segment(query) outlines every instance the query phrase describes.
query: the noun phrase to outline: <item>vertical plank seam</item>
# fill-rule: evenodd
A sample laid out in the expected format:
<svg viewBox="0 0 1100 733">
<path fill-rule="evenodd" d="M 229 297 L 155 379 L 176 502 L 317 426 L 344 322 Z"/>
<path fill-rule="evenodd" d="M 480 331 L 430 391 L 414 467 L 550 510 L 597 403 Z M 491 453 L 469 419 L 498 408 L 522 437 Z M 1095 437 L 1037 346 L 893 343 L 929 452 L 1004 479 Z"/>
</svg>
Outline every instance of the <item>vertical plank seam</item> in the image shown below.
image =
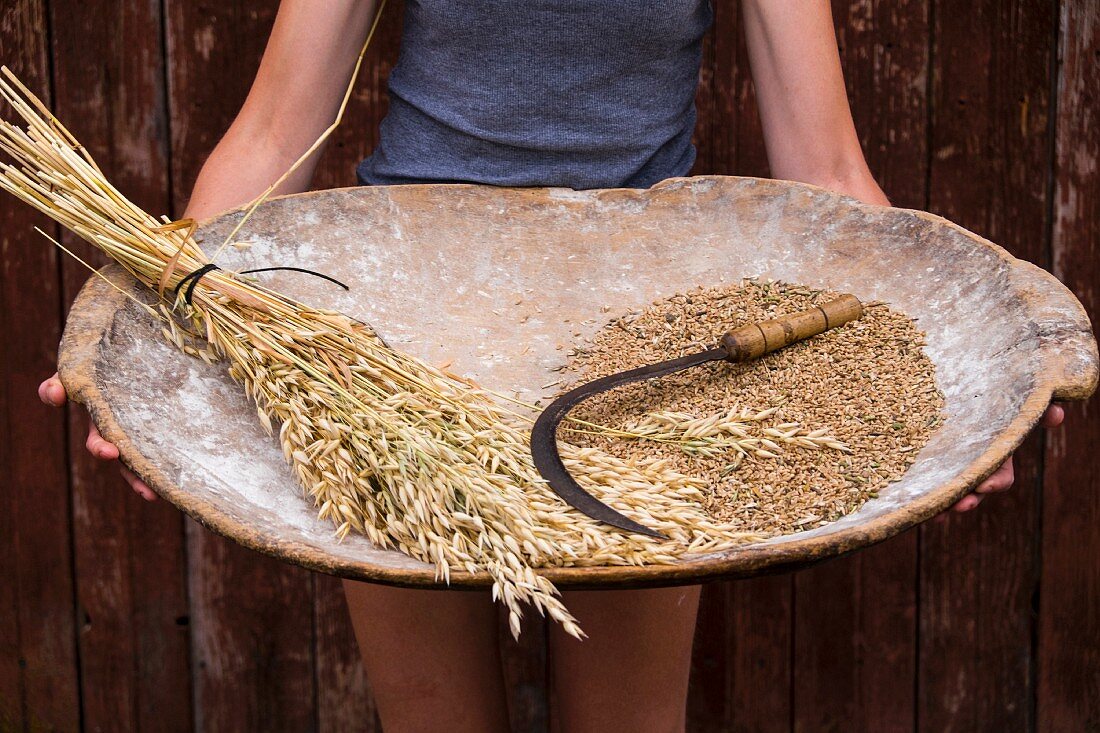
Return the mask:
<svg viewBox="0 0 1100 733">
<path fill-rule="evenodd" d="M 17 570 L 19 563 L 19 546 L 18 521 L 12 521 L 10 538 L 10 549 L 14 559 L 16 571 L 11 581 L 14 592 L 11 606 L 15 638 L 17 673 L 18 717 L 15 721 L 23 731 L 28 731 L 27 666 L 24 644 L 22 616 L 19 600 L 23 595 L 22 576 Z M 3 411 L 0 415 L 0 436 L 8 438 L 5 442 L 10 445 L 10 436 L 14 435 L 13 426 L 13 411 L 10 406 L 12 390 L 9 379 L 0 379 L 0 403 L 3 407 Z M 7 261 L 4 257 L 0 262 L 0 303 L 5 298 L 7 285 L 4 276 L 7 266 Z M 10 365 L 14 362 L 10 357 L 10 343 L 5 339 L 5 346 L 0 354 L 4 366 Z M 0 457 L 5 468 L 15 461 L 11 451 L 9 447 Z M 18 513 L 18 502 L 7 491 L 9 498 L 9 509 L 11 516 Z M 12 13 L 18 12 L 18 8 L 13 8 Z"/>
<path fill-rule="evenodd" d="M 1053 251 L 1056 179 L 1056 142 L 1057 128 L 1060 111 L 1058 88 L 1062 73 L 1060 46 L 1063 36 L 1061 30 L 1061 0 L 1050 0 L 1053 11 L 1053 20 L 1051 32 L 1051 43 L 1049 85 L 1050 100 L 1047 127 L 1047 149 L 1046 212 L 1045 234 L 1043 248 L 1045 260 L 1038 264 L 1048 271 L 1053 270 Z"/>
<path fill-rule="evenodd" d="M 918 527 L 917 532 L 913 582 L 915 594 L 914 615 L 914 661 L 912 685 L 913 693 L 912 730 L 916 733 L 920 730 L 921 691 L 920 684 L 920 675 L 922 640 L 922 605 L 923 595 L 921 582 L 923 567 L 923 527 Z"/>
<path fill-rule="evenodd" d="M 727 37 L 738 32 L 737 12 L 728 5 L 722 10 L 717 2 L 710 2 L 713 15 L 712 52 L 710 60 L 711 72 L 711 117 L 710 134 L 711 138 L 708 165 L 708 172 L 734 173 L 737 169 L 730 170 L 728 160 L 720 162 L 716 143 L 719 139 L 727 123 L 735 136 L 737 127 L 736 114 L 731 114 L 728 120 L 724 119 L 721 113 L 722 97 L 719 73 L 723 68 L 719 55 L 719 29 L 723 28 L 723 32 Z M 729 74 L 730 89 L 733 87 L 734 68 L 724 70 Z"/>
<path fill-rule="evenodd" d="M 553 670 L 550 665 L 551 633 L 551 621 L 541 623 L 543 640 L 542 641 L 546 663 L 544 677 L 544 683 L 542 686 L 542 698 L 541 702 L 545 726 L 542 731 L 545 733 L 552 733 L 551 722 L 550 699 L 549 690 L 552 683 L 552 678 Z"/>
<path fill-rule="evenodd" d="M 1061 43 L 1063 39 L 1062 24 L 1062 9 L 1060 0 L 1051 0 L 1052 18 L 1049 84 L 1049 107 L 1047 129 L 1046 204 L 1043 248 L 1044 260 L 1039 265 L 1053 272 L 1056 181 L 1057 169 L 1057 138 L 1060 109 L 1059 85 L 1063 74 Z M 1028 731 L 1038 731 L 1039 709 L 1039 679 L 1042 649 L 1041 636 L 1044 530 L 1045 484 L 1047 461 L 1051 446 L 1050 433 L 1043 428 L 1041 438 L 1036 479 L 1036 521 L 1037 539 L 1033 552 L 1033 560 L 1036 570 L 1032 592 L 1031 658 L 1029 672 L 1030 681 L 1028 719 Z"/>
<path fill-rule="evenodd" d="M 737 55 L 738 38 L 744 31 L 743 16 L 741 15 L 740 4 L 726 6 L 731 8 L 728 14 L 731 24 L 730 34 L 733 46 L 731 56 L 734 64 L 727 70 L 729 74 L 729 89 L 731 100 L 731 107 L 736 104 L 737 96 L 737 76 L 738 72 Z M 724 171 L 733 174 L 740 174 L 741 170 L 740 148 L 738 142 L 741 129 L 740 107 L 731 108 L 730 122 L 731 127 L 727 141 L 727 157 L 732 158 L 725 161 Z M 721 66 L 717 54 L 717 47 L 714 61 L 716 70 Z M 720 96 L 715 89 L 715 104 L 720 101 Z"/>
<path fill-rule="evenodd" d="M 170 19 L 169 0 L 159 0 L 160 15 L 159 25 L 162 67 L 162 81 L 161 112 L 163 116 L 165 141 L 165 174 L 166 196 L 170 217 L 176 218 L 174 171 L 175 165 L 175 151 L 172 126 L 172 99 L 171 52 L 169 27 Z M 202 724 L 199 706 L 199 691 L 197 681 L 197 670 L 198 660 L 195 651 L 196 617 L 192 603 L 190 536 L 186 515 L 180 511 L 177 523 L 181 538 L 182 589 L 188 621 L 186 648 L 190 687 L 190 701 L 192 730 L 196 733 L 201 733 Z"/>
<path fill-rule="evenodd" d="M 17 659 L 18 690 L 18 717 L 16 721 L 22 731 L 29 731 L 27 689 L 28 665 L 24 646 L 22 608 L 19 600 L 23 595 L 22 576 L 17 570 L 20 563 L 18 521 L 13 521 L 11 528 L 11 552 L 14 557 L 16 571 L 12 583 L 14 590 L 12 607 Z M 0 418 L 4 424 L 0 435 L 10 439 L 13 434 L 13 411 L 11 407 L 11 396 L 13 392 L 9 379 L 4 379 L 0 385 L 0 402 L 3 406 L 3 413 Z M 7 286 L 4 276 L 8 264 L 5 257 L 0 263 L 0 303 L 4 297 Z M 10 357 L 10 345 L 6 342 L 3 354 L 3 365 L 10 365 L 14 362 Z M 9 448 L 9 452 L 2 456 L 5 468 L 15 461 Z M 19 504 L 14 498 L 10 498 L 10 511 L 13 516 L 17 514 Z M 13 15 L 21 11 L 19 7 L 11 7 Z"/>
<path fill-rule="evenodd" d="M 134 619 L 141 604 L 136 576 L 137 570 L 134 560 L 134 539 L 131 531 L 135 511 L 131 501 L 125 501 L 122 507 L 122 517 L 124 529 L 123 538 L 127 552 L 125 567 L 130 619 Z M 142 691 L 141 678 L 141 645 L 139 636 L 135 632 L 135 625 L 131 621 L 127 630 L 132 640 L 130 664 L 130 670 L 134 683 L 129 708 L 132 730 L 140 731 Z M 104 142 L 108 147 L 113 164 L 118 146 L 116 134 L 114 105 L 107 101 L 103 106 L 103 111 L 107 118 L 107 138 Z M 114 86 L 110 77 L 111 67 L 109 63 L 103 66 L 104 89 L 109 90 Z M 125 83 L 125 74 L 121 70 L 116 84 L 120 87 Z M 125 23 L 125 13 L 119 22 Z M 117 490 L 129 491 L 129 486 Z"/>
<path fill-rule="evenodd" d="M 81 617 L 77 575 L 74 497 L 75 485 L 73 476 L 74 466 L 69 448 L 72 437 L 71 422 L 72 402 L 65 405 L 62 417 L 62 441 L 60 452 L 65 468 L 65 481 L 67 532 L 69 541 L 70 593 L 72 601 L 73 636 L 72 641 L 75 666 L 74 674 L 77 697 L 77 717 L 79 729 L 84 731 L 85 721 L 83 666 L 80 632 L 83 622 Z M 52 110 L 57 107 L 57 83 L 54 56 L 54 33 L 51 0 L 42 0 L 42 5 L 47 89 L 46 98 Z M 59 332 L 64 328 L 66 307 L 64 281 L 64 263 L 61 255 L 55 253 L 54 275 L 56 282 L 58 325 Z M 60 242 L 62 232 L 59 224 L 52 224 L 52 235 Z"/>
<path fill-rule="evenodd" d="M 190 545 L 190 540 L 192 533 L 191 525 L 187 521 L 186 516 L 181 513 L 181 521 L 184 526 L 184 548 L 185 591 L 187 598 L 187 605 L 190 622 L 188 629 L 189 667 L 191 687 L 192 727 L 193 733 L 203 733 L 203 727 L 200 684 L 198 677 L 201 660 L 195 651 L 197 647 L 195 640 L 198 633 L 198 628 L 203 621 L 199 615 L 194 613 L 192 592 L 193 586 Z"/>
<path fill-rule="evenodd" d="M 930 209 L 931 197 L 935 119 L 935 83 L 937 3 L 933 0 L 928 4 L 927 68 L 925 83 L 925 172 L 923 209 Z M 915 615 L 915 645 L 913 679 L 913 729 L 916 733 L 921 730 L 922 689 L 923 633 L 924 588 L 923 583 L 925 540 L 925 526 L 918 526 L 914 585 L 916 590 Z"/>
<path fill-rule="evenodd" d="M 551 710 L 552 689 L 554 685 L 553 652 L 553 647 L 550 643 L 550 631 L 547 624 L 543 630 L 543 642 L 545 650 L 543 664 L 545 684 L 543 688 L 546 728 L 543 733 L 549 733 L 556 730 L 556 712 Z"/>
<path fill-rule="evenodd" d="M 856 698 L 853 702 L 853 728 L 862 731 L 866 730 L 866 698 L 863 672 L 865 668 L 864 657 L 865 640 L 867 635 L 865 625 L 866 617 L 863 606 L 864 588 L 863 584 L 865 567 L 866 553 L 860 553 L 858 562 L 854 563 L 855 577 L 852 590 L 853 595 L 852 604 L 854 618 L 852 643 L 853 647 L 853 668 L 851 672 L 853 679 Z"/>
<path fill-rule="evenodd" d="M 13 591 L 11 608 L 15 639 L 17 677 L 15 694 L 18 698 L 12 712 L 18 716 L 13 722 L 21 726 L 21 730 L 27 730 L 27 720 L 26 667 L 23 640 L 21 611 L 18 599 L 22 597 L 21 576 L 16 570 L 9 582 Z M 0 437 L 6 438 L 12 435 L 12 411 L 10 405 L 11 388 L 7 379 L 0 379 L 0 406 L 4 406 L 0 418 Z M 11 553 L 18 567 L 18 547 L 17 522 L 12 521 L 9 536 Z M 5 368 L 0 370 L 0 376 L 4 375 L 6 367 L 12 363 L 9 357 L 10 346 L 6 340 L 0 354 L 0 361 Z M 6 284 L 3 277 L 6 264 L 5 260 L 0 260 L 0 303 L 5 299 Z M 8 496 L 8 517 L 17 514 L 17 504 L 10 492 L 5 492 Z M 0 454 L 0 464 L 6 467 L 13 461 L 9 447 Z"/>
<path fill-rule="evenodd" d="M 134 550 L 131 531 L 133 516 L 132 500 L 123 503 L 124 542 L 127 550 L 126 574 L 130 619 L 127 630 L 132 640 L 130 668 L 134 683 L 129 708 L 132 730 L 139 731 L 141 718 L 140 711 L 142 697 L 141 672 L 141 646 L 133 621 L 141 604 L 138 586 L 135 578 L 136 564 L 133 560 Z M 130 493 L 130 486 L 120 486 L 114 490 Z M 113 125 L 110 134 L 114 138 Z"/>
<path fill-rule="evenodd" d="M 926 132 L 924 209 L 930 208 L 931 199 L 932 177 L 934 150 L 935 110 L 935 86 L 936 40 L 937 4 L 936 0 L 932 0 L 928 7 L 928 69 L 925 92 L 927 102 L 926 119 Z"/>
<path fill-rule="evenodd" d="M 165 146 L 165 166 L 166 194 L 170 216 L 176 219 L 174 181 L 174 152 L 172 143 L 171 86 L 168 22 L 168 0 L 159 0 L 160 12 L 159 26 L 162 61 L 161 78 L 162 92 L 162 111 L 164 122 Z M 186 544 L 186 533 L 184 533 L 184 541 Z"/>
<path fill-rule="evenodd" d="M 316 574 L 310 571 L 309 575 L 311 630 L 310 653 L 311 658 L 312 704 L 312 710 L 314 722 L 314 731 L 321 732 L 321 717 L 319 701 L 319 674 L 318 633 L 317 594 Z"/>
<path fill-rule="evenodd" d="M 797 642 L 796 638 L 797 628 L 796 618 L 797 610 L 797 587 L 794 573 L 789 573 L 788 578 L 790 605 L 790 624 L 788 638 L 788 727 L 791 733 L 795 733 L 796 713 L 796 656 Z"/>
<path fill-rule="evenodd" d="M 980 78 L 983 84 L 979 93 L 984 95 L 984 104 L 987 109 L 996 109 L 1002 95 L 1007 98 L 1009 94 L 999 88 L 1011 83 L 1012 72 L 1002 69 L 1002 50 L 998 33 L 1003 26 L 1011 29 L 1011 9 L 1004 4 L 995 4 L 988 10 L 990 27 L 982 30 L 989 35 L 989 65 Z M 989 607 L 985 591 L 988 555 L 979 551 L 970 561 L 975 569 L 979 591 L 974 594 L 974 633 L 964 662 L 971 665 L 971 679 L 979 679 L 987 661 L 996 662 L 996 656 L 988 653 L 989 638 L 995 638 L 985 624 L 980 623 Z M 982 189 L 980 224 L 985 235 L 1001 237 L 996 220 L 997 210 L 1005 208 L 1009 199 L 1005 186 L 1008 170 L 1004 161 L 994 158 L 990 177 L 993 181 Z M 980 128 L 983 132 L 983 143 L 979 148 L 983 156 L 987 153 L 989 141 L 1006 149 L 1008 142 L 1007 124 L 991 115 Z M 984 713 L 989 714 L 980 693 L 981 683 L 977 683 L 966 710 L 962 730 L 977 730 Z M 995 534 L 991 529 L 991 521 L 986 512 L 966 517 L 976 520 L 978 548 L 986 545 Z M 958 217 L 961 212 L 949 202 L 940 201 L 945 216 Z M 968 94 L 965 101 L 969 105 L 978 100 Z M 969 223 L 976 228 L 980 221 L 976 219 Z M 950 621 L 956 624 L 957 615 Z M 1010 245 L 1015 253 L 1017 245 Z"/>
<path fill-rule="evenodd" d="M 854 615 L 853 635 L 849 642 L 853 645 L 853 668 L 850 673 L 853 678 L 855 697 L 851 702 L 851 724 L 855 730 L 866 731 L 867 704 L 864 675 L 865 666 L 864 661 L 866 630 L 863 610 L 864 570 L 867 553 L 859 553 L 858 558 L 852 563 L 855 575 L 852 590 L 852 607 Z M 867 84 L 877 95 L 880 79 L 875 48 L 881 41 L 878 8 L 876 2 L 871 2 L 861 8 L 870 31 L 871 46 L 866 63 L 871 72 Z M 875 114 L 868 123 L 867 144 L 871 142 L 876 134 L 888 140 L 890 124 L 888 116 Z M 848 22 L 850 26 L 852 9 L 850 5 Z M 855 60 L 859 60 L 859 51 L 854 51 Z M 865 149 L 865 144 L 861 138 L 860 148 Z M 859 67 L 853 65 L 853 72 L 857 71 Z M 865 161 L 868 155 L 864 152 Z"/>
<path fill-rule="evenodd" d="M 23 731 L 28 731 L 27 672 L 26 656 L 23 644 L 22 615 L 18 599 L 22 597 L 21 575 L 16 571 L 12 580 L 14 591 L 12 607 L 13 624 L 15 632 L 15 645 L 17 657 L 17 673 L 18 717 L 16 721 Z M 0 402 L 5 408 L 0 416 L 3 426 L 0 435 L 12 436 L 12 410 L 9 409 L 11 389 L 9 380 L 0 380 Z M 17 531 L 13 525 L 11 536 L 11 550 L 17 565 L 19 560 Z M 0 261 L 0 301 L 3 297 L 5 288 L 3 276 L 4 262 Z M 2 353 L 4 364 L 11 364 L 6 347 Z M 6 467 L 12 459 L 9 453 L 0 457 Z M 11 513 L 15 515 L 17 503 L 12 497 L 10 507 Z"/>
<path fill-rule="evenodd" d="M 736 723 L 736 713 L 733 693 L 736 682 L 735 667 L 729 659 L 730 651 L 736 649 L 736 629 L 735 624 L 731 622 L 734 612 L 734 605 L 737 601 L 732 581 L 720 581 L 722 585 L 723 633 L 723 651 L 728 656 L 723 670 L 724 675 L 722 721 L 725 730 L 734 730 Z"/>
</svg>

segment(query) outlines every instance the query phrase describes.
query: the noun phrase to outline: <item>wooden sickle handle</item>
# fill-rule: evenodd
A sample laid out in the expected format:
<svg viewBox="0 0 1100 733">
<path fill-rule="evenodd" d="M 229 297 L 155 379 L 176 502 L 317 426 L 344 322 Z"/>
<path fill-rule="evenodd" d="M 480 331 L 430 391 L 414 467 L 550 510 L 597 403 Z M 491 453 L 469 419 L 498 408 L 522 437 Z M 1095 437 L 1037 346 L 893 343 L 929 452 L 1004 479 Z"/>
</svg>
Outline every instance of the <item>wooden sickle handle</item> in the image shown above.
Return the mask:
<svg viewBox="0 0 1100 733">
<path fill-rule="evenodd" d="M 727 361 L 740 362 L 751 360 L 862 317 L 862 305 L 854 295 L 844 294 L 819 306 L 807 310 L 752 324 L 729 331 L 721 338 L 721 345 L 728 352 Z"/>
</svg>

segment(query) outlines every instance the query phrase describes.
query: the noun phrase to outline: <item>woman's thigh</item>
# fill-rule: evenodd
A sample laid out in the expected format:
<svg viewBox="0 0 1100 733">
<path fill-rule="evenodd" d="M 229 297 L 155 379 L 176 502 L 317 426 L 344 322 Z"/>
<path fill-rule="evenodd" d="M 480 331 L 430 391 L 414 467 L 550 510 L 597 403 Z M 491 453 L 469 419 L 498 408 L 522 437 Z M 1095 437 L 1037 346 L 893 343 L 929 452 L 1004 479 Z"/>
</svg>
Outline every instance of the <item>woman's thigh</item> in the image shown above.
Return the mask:
<svg viewBox="0 0 1100 733">
<path fill-rule="evenodd" d="M 507 714 L 499 651 L 497 612 L 487 591 L 438 591 L 400 588 L 344 580 L 344 587 L 352 622 L 385 731 L 393 733 L 440 731 L 508 731 Z"/>
<path fill-rule="evenodd" d="M 699 585 L 645 590 L 565 591 L 562 598 L 589 637 L 579 642 L 552 625 L 551 650 L 559 727 L 561 733 L 630 731 L 634 733 L 669 733 L 683 730 L 692 647 L 700 590 Z"/>
</svg>

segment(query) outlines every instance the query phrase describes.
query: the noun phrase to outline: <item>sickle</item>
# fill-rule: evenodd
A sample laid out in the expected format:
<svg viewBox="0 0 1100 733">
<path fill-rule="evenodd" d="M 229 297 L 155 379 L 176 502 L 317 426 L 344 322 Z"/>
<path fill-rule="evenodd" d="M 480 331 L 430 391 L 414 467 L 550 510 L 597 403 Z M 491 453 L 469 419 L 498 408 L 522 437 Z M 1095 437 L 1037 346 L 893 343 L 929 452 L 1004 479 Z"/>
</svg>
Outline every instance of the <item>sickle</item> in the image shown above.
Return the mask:
<svg viewBox="0 0 1100 733">
<path fill-rule="evenodd" d="M 581 487 L 567 470 L 558 451 L 556 436 L 558 426 L 572 408 L 590 396 L 630 383 L 671 374 L 707 362 L 725 360 L 736 363 L 751 360 L 857 319 L 862 316 L 862 304 L 853 295 L 845 294 L 814 308 L 737 328 L 724 334 L 719 346 L 706 351 L 606 376 L 581 385 L 561 395 L 548 405 L 537 418 L 531 431 L 531 450 L 535 467 L 554 492 L 571 506 L 592 518 L 623 530 L 660 539 L 668 539 L 664 535 L 632 520 L 594 497 Z"/>
</svg>

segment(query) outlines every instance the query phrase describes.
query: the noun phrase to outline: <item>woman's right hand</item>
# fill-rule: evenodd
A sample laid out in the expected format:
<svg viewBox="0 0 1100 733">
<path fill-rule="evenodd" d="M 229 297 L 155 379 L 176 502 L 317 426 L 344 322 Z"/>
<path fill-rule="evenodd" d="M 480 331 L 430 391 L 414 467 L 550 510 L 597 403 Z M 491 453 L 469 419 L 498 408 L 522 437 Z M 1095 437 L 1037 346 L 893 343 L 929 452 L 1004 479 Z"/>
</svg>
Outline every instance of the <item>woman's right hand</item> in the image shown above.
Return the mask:
<svg viewBox="0 0 1100 733">
<path fill-rule="evenodd" d="M 331 124 L 343 102 L 346 80 L 350 78 L 377 8 L 377 0 L 282 0 L 258 73 L 242 110 L 202 167 L 182 217 L 200 220 L 247 203 L 280 178 Z M 278 195 L 306 190 L 321 151 L 319 149 L 273 192 Z M 94 457 L 106 461 L 118 461 L 119 448 L 102 437 L 90 420 L 86 448 Z M 49 406 L 62 407 L 68 402 L 64 388 L 56 374 L 39 385 L 39 398 Z M 119 463 L 120 473 L 133 490 L 148 501 L 155 501 L 157 495 L 131 471 Z"/>
<path fill-rule="evenodd" d="M 118 447 L 103 438 L 89 418 L 89 424 L 86 448 L 94 457 L 106 461 L 116 461 L 119 457 Z M 39 397 L 45 404 L 55 407 L 63 407 L 67 401 L 67 396 L 64 388 L 56 372 L 54 375 L 41 383 L 38 390 Z M 147 484 L 119 462 L 119 469 L 123 478 L 135 492 L 148 501 L 155 501 L 158 497 Z"/>
</svg>

